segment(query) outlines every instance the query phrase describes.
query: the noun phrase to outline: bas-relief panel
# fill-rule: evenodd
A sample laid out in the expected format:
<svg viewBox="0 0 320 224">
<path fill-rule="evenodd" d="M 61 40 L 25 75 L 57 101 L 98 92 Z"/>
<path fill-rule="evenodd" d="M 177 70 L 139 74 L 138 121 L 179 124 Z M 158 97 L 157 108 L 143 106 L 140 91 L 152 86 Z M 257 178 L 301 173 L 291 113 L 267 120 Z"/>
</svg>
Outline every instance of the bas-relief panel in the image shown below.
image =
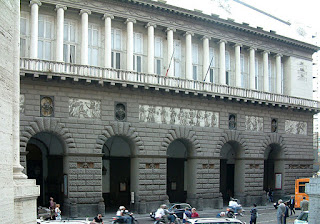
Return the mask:
<svg viewBox="0 0 320 224">
<path fill-rule="evenodd" d="M 97 100 L 82 99 L 74 98 L 70 98 L 69 101 L 69 115 L 70 117 L 83 118 L 100 118 L 101 116 L 101 101 Z"/>
<path fill-rule="evenodd" d="M 289 134 L 294 134 L 307 135 L 307 124 L 306 122 L 302 122 L 290 120 L 286 120 L 285 123 L 285 132 Z"/>
<path fill-rule="evenodd" d="M 25 95 L 24 94 L 20 94 L 20 99 L 19 103 L 20 107 L 20 113 L 24 114 L 25 110 Z"/>
<path fill-rule="evenodd" d="M 245 129 L 249 131 L 252 131 L 263 132 L 263 118 L 261 117 L 249 116 L 245 116 Z"/>
<path fill-rule="evenodd" d="M 201 110 L 197 110 L 182 108 L 166 107 L 147 105 L 139 105 L 139 118 L 140 122 L 145 122 L 163 124 L 181 125 L 186 126 L 214 127 L 219 127 L 219 112 L 214 112 Z"/>
</svg>

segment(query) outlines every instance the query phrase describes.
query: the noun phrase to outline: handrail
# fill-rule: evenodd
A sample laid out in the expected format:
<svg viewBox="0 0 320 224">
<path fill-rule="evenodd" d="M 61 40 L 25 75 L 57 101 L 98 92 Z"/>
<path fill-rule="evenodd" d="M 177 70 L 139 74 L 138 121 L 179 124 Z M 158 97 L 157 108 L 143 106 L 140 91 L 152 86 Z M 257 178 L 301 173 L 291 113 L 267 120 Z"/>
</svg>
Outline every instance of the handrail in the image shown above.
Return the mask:
<svg viewBox="0 0 320 224">
<path fill-rule="evenodd" d="M 83 77 L 100 79 L 104 80 L 117 81 L 129 83 L 140 83 L 144 85 L 163 86 L 176 88 L 185 90 L 186 91 L 199 91 L 204 93 L 208 93 L 220 95 L 227 97 L 233 97 L 231 96 L 239 97 L 251 100 L 262 100 L 271 103 L 280 103 L 292 105 L 316 108 L 319 108 L 318 101 L 278 94 L 230 86 L 201 81 L 181 79 L 183 78 L 161 76 L 154 74 L 139 73 L 131 71 L 85 65 L 73 64 L 69 63 L 26 58 L 20 58 L 20 69 L 22 70 L 48 73 L 63 74 L 76 77 Z"/>
</svg>

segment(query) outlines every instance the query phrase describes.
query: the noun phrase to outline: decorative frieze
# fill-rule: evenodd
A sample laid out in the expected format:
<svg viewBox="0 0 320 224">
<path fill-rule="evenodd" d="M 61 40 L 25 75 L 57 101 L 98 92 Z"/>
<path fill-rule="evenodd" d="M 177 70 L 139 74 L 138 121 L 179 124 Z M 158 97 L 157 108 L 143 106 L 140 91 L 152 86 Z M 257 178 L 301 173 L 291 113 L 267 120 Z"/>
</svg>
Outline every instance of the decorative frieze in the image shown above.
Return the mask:
<svg viewBox="0 0 320 224">
<path fill-rule="evenodd" d="M 251 131 L 262 132 L 263 132 L 263 119 L 262 117 L 250 116 L 245 116 L 245 130 Z"/>
<path fill-rule="evenodd" d="M 290 164 L 289 167 L 289 169 L 311 169 L 311 166 L 309 165 L 303 165 L 299 164 L 301 165 Z"/>
<path fill-rule="evenodd" d="M 205 169 L 214 169 L 214 164 L 202 164 L 202 168 Z"/>
<path fill-rule="evenodd" d="M 82 118 L 100 118 L 101 116 L 101 101 L 97 100 L 82 99 L 74 98 L 70 98 L 69 101 L 69 117 Z"/>
<path fill-rule="evenodd" d="M 290 120 L 286 120 L 285 123 L 285 132 L 289 134 L 294 134 L 307 135 L 307 123 L 305 122 L 296 121 Z"/>
<path fill-rule="evenodd" d="M 77 162 L 77 168 L 82 168 L 86 169 L 90 168 L 94 168 L 94 163 L 92 162 Z"/>
<path fill-rule="evenodd" d="M 145 122 L 163 124 L 181 125 L 186 126 L 214 127 L 219 127 L 219 113 L 215 112 L 200 110 L 189 109 L 183 108 L 165 107 L 148 105 L 139 105 L 139 118 L 140 122 Z"/>
<path fill-rule="evenodd" d="M 258 169 L 259 168 L 259 164 L 250 164 L 250 169 Z"/>
<path fill-rule="evenodd" d="M 24 94 L 20 94 L 20 104 L 19 102 L 20 106 L 20 113 L 24 114 L 25 110 L 25 95 Z"/>
<path fill-rule="evenodd" d="M 158 163 L 147 163 L 146 165 L 146 169 L 159 169 L 160 168 L 160 164 Z"/>
</svg>

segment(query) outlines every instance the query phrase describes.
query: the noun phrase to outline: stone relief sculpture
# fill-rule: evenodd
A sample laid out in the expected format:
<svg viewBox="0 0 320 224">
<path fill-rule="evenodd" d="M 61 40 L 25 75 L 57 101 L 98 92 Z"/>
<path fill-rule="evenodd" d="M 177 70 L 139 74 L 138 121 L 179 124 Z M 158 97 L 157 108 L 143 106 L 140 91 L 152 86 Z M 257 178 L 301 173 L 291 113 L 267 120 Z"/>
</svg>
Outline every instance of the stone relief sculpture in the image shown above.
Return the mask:
<svg viewBox="0 0 320 224">
<path fill-rule="evenodd" d="M 285 132 L 289 134 L 294 134 L 307 135 L 307 124 L 306 122 L 302 122 L 290 120 L 286 120 L 285 123 Z"/>
<path fill-rule="evenodd" d="M 139 105 L 139 122 L 145 122 L 163 124 L 181 125 L 186 126 L 214 127 L 219 127 L 219 112 L 211 112 L 202 110 L 198 110 L 183 108 L 163 107 L 159 106 L 143 105 Z"/>
<path fill-rule="evenodd" d="M 263 119 L 262 117 L 250 116 L 246 116 L 245 119 L 245 130 L 252 131 L 263 132 Z"/>
<path fill-rule="evenodd" d="M 74 98 L 70 98 L 69 101 L 69 115 L 70 117 L 81 118 L 100 118 L 101 116 L 101 101 L 97 100 L 82 99 Z"/>
</svg>

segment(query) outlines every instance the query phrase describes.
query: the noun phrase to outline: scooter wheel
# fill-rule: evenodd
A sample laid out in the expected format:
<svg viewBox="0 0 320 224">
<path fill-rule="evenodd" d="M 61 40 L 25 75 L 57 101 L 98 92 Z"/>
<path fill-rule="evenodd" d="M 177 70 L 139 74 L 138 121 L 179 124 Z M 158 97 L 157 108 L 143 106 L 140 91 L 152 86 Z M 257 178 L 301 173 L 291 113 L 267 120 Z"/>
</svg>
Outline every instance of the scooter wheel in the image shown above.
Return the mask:
<svg viewBox="0 0 320 224">
<path fill-rule="evenodd" d="M 234 216 L 235 215 L 231 212 L 228 212 L 227 215 L 228 218 L 233 218 Z"/>
</svg>

